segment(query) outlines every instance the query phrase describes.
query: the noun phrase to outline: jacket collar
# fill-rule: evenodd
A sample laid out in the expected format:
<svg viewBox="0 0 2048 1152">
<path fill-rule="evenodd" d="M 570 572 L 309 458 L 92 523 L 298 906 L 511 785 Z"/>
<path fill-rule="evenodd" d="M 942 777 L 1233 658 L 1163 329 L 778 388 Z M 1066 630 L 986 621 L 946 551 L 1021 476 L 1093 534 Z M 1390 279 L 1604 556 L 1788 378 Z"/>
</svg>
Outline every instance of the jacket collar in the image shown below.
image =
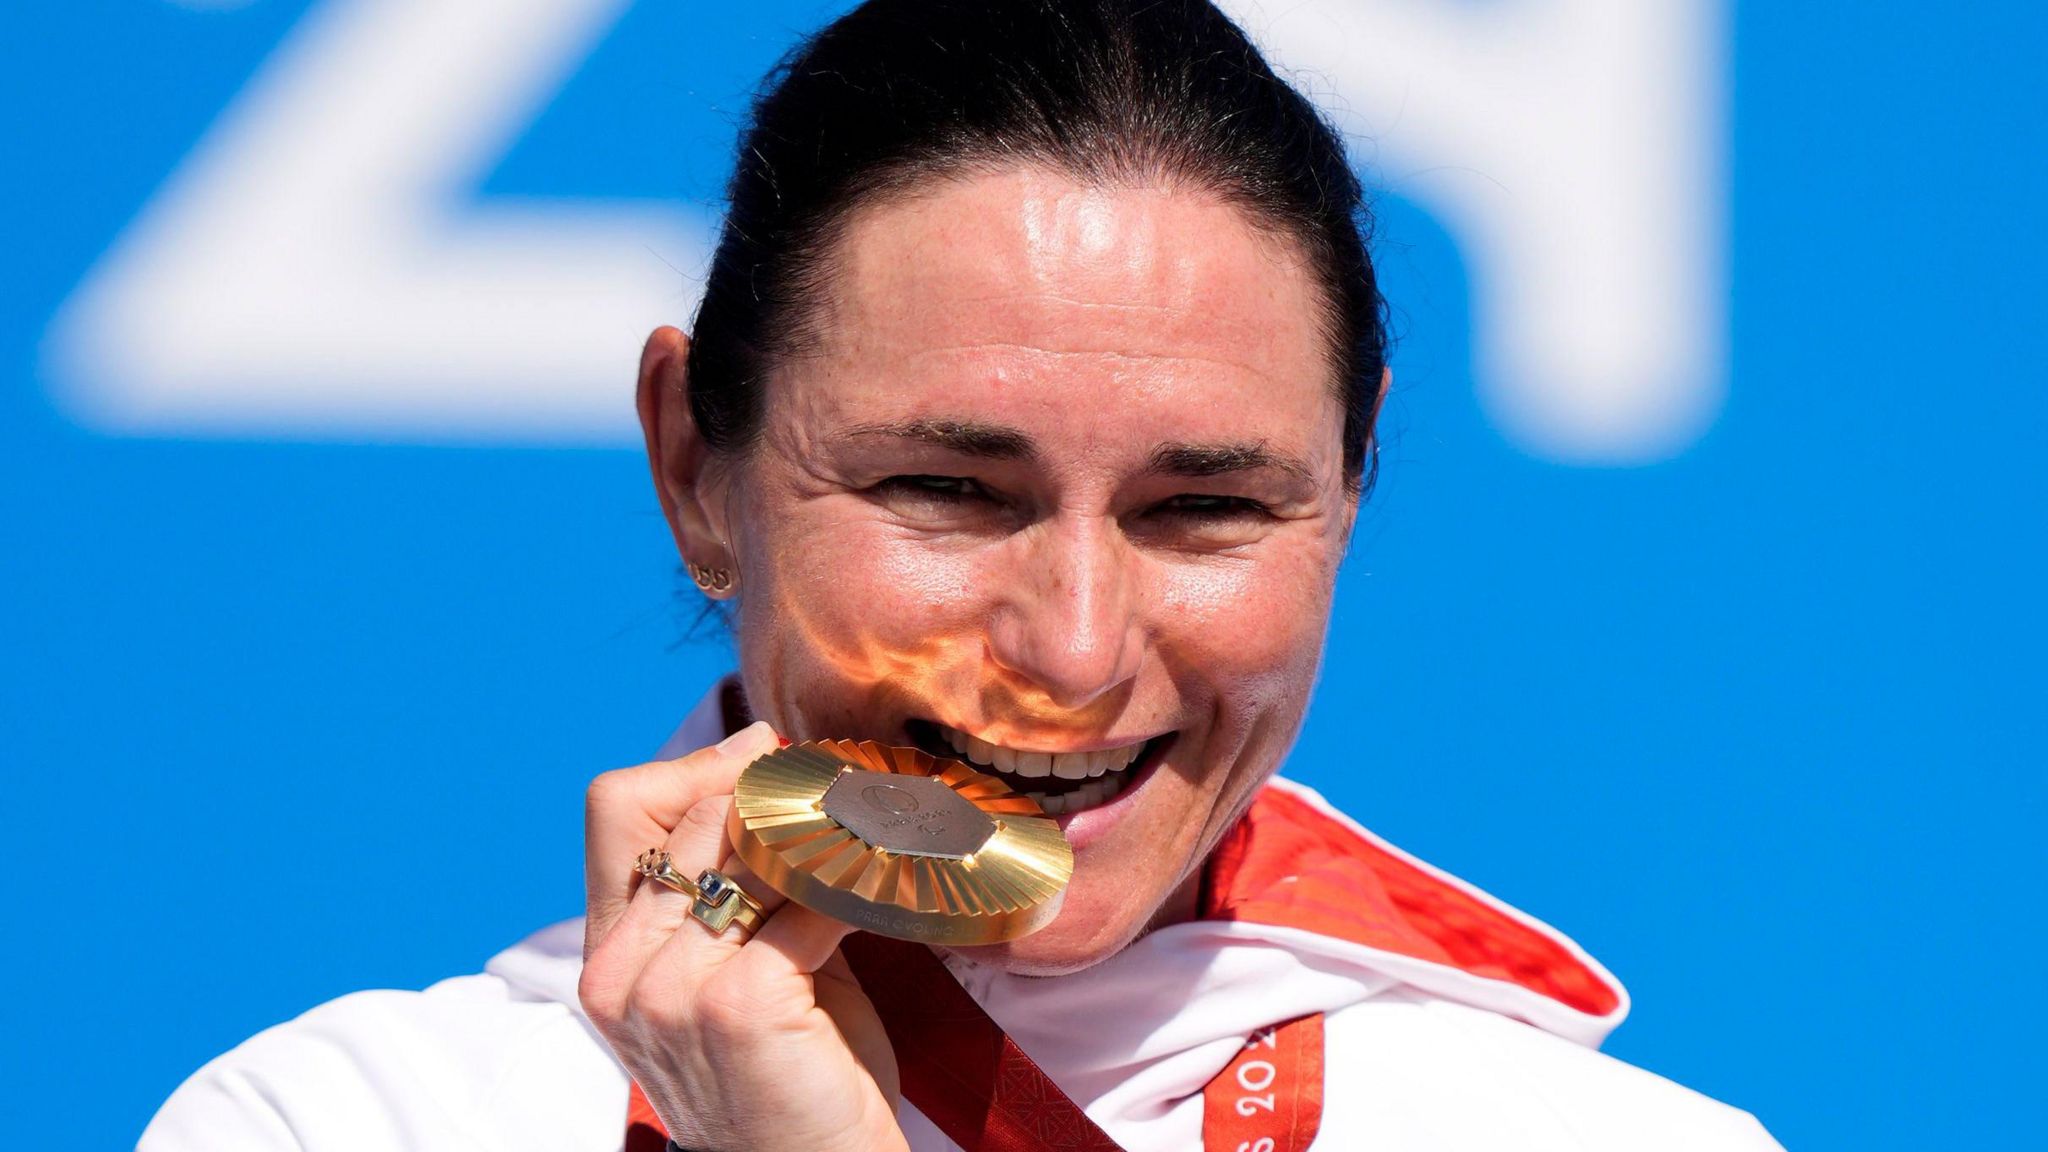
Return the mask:
<svg viewBox="0 0 2048 1152">
<path fill-rule="evenodd" d="M 1303 785 L 1275 778 L 1210 858 L 1201 919 L 1160 929 L 1091 969 L 1055 978 L 1019 977 L 951 956 L 947 965 L 986 1011 L 1093 1116 L 1142 1118 L 1205 1084 L 1235 1053 L 1244 1035 L 1273 1022 L 1342 1008 L 1393 991 L 1455 1001 L 1525 1021 L 1568 1040 L 1594 1047 L 1627 1015 L 1628 996 L 1615 978 L 1562 933 L 1369 833 Z M 551 926 L 492 960 L 486 968 L 527 995 L 575 1007 L 581 952 L 580 920 Z M 723 682 L 708 693 L 663 746 L 657 758 L 674 758 L 724 737 Z"/>
</svg>

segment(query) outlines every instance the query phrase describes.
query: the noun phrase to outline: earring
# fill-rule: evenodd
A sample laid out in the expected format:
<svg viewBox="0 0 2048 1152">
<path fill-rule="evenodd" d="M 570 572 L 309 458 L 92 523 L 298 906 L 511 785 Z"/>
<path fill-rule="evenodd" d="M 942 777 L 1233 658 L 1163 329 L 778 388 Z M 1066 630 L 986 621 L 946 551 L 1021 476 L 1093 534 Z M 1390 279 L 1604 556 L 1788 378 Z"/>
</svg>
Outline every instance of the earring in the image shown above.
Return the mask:
<svg viewBox="0 0 2048 1152">
<path fill-rule="evenodd" d="M 708 595 L 716 597 L 730 591 L 734 583 L 732 572 L 726 568 L 713 568 L 686 562 L 686 567 L 697 586 Z"/>
</svg>

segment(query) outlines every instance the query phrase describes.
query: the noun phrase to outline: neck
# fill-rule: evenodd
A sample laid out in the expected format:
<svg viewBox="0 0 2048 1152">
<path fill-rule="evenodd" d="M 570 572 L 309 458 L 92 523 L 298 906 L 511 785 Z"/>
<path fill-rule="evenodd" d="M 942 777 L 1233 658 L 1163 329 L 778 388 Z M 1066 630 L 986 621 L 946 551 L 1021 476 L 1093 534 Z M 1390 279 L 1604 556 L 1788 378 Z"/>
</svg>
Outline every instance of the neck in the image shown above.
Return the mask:
<svg viewBox="0 0 2048 1152">
<path fill-rule="evenodd" d="M 1191 921 L 1199 918 L 1206 869 L 1197 868 L 1172 891 L 1144 927 L 1140 936 L 1170 925 Z"/>
</svg>

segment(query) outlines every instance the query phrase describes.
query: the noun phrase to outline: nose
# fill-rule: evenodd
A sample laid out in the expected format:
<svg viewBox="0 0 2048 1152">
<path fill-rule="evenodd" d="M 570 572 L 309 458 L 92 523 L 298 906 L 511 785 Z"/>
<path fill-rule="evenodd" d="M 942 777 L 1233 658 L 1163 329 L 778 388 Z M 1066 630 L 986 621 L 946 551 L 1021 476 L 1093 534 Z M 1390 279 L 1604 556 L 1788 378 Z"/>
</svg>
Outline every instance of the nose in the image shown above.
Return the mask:
<svg viewBox="0 0 2048 1152">
<path fill-rule="evenodd" d="M 1005 557 L 1013 566 L 993 577 L 1006 586 L 990 624 L 989 642 L 991 658 L 1003 669 L 1062 709 L 1080 709 L 1136 678 L 1144 649 L 1144 632 L 1139 618 L 1137 557 L 1112 522 L 1091 518 L 1066 522 L 1056 519 L 1031 532 L 1022 556 Z"/>
</svg>

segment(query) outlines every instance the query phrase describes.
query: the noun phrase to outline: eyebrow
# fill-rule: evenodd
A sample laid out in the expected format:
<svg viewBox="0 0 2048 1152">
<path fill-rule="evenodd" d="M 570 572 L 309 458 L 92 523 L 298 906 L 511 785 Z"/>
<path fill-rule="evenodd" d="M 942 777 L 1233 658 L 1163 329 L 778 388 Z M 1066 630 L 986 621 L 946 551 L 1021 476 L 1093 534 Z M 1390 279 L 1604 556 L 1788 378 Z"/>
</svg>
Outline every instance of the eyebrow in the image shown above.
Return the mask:
<svg viewBox="0 0 2048 1152">
<path fill-rule="evenodd" d="M 1207 477 L 1237 472 L 1270 468 L 1304 481 L 1313 481 L 1313 473 L 1303 462 L 1255 443 L 1208 444 L 1173 443 L 1162 445 L 1152 452 L 1148 466 L 1153 473 L 1190 477 Z"/>
<path fill-rule="evenodd" d="M 1036 445 L 1029 435 L 1011 427 L 970 421 L 938 420 L 916 420 L 892 423 L 857 425 L 848 435 L 896 437 L 929 444 L 973 457 L 1004 460 L 1029 460 L 1037 455 Z M 1306 464 L 1290 456 L 1274 451 L 1261 442 L 1193 444 L 1176 442 L 1160 445 L 1150 454 L 1146 469 L 1153 474 L 1200 478 L 1269 468 L 1304 481 L 1313 481 L 1313 473 Z"/>
<path fill-rule="evenodd" d="M 1036 446 L 1029 436 L 1018 430 L 1002 426 L 974 422 L 941 420 L 914 420 L 898 423 L 861 425 L 851 429 L 850 434 L 856 436 L 890 436 L 930 444 L 973 457 L 1008 460 L 1031 458 L 1037 454 Z"/>
</svg>

